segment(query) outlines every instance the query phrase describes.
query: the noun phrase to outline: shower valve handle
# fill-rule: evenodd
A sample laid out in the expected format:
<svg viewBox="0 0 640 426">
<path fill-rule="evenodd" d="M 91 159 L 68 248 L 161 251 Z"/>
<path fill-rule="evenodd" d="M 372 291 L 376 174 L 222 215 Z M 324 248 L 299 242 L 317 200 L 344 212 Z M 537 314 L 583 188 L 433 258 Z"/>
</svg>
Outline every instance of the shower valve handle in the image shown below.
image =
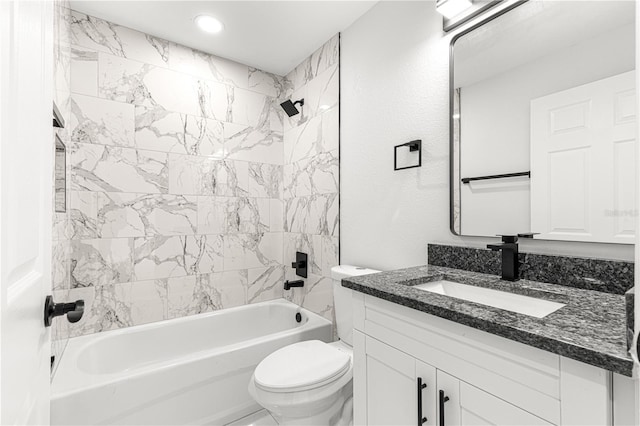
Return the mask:
<svg viewBox="0 0 640 426">
<path fill-rule="evenodd" d="M 46 296 L 44 312 L 44 323 L 46 327 L 51 326 L 53 318 L 58 316 L 67 315 L 67 320 L 72 323 L 78 322 L 82 317 L 84 313 L 84 300 L 79 300 L 69 303 L 54 303 L 52 295 Z"/>
<path fill-rule="evenodd" d="M 304 278 L 308 278 L 308 257 L 306 253 L 300 252 L 296 252 L 296 261 L 291 264 L 296 271 L 296 275 Z"/>
</svg>

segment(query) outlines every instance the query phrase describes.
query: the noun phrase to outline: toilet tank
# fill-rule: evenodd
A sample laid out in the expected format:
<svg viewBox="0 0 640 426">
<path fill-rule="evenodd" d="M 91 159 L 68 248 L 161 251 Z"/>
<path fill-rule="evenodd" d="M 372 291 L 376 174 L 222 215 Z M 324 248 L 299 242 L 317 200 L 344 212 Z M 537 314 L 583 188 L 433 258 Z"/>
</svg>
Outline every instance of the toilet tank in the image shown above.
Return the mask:
<svg viewBox="0 0 640 426">
<path fill-rule="evenodd" d="M 370 274 L 380 272 L 381 271 L 348 265 L 340 265 L 332 268 L 334 304 L 337 332 L 339 339 L 351 346 L 353 345 L 353 318 L 352 295 L 352 290 L 341 286 L 341 280 L 345 278 Z"/>
</svg>

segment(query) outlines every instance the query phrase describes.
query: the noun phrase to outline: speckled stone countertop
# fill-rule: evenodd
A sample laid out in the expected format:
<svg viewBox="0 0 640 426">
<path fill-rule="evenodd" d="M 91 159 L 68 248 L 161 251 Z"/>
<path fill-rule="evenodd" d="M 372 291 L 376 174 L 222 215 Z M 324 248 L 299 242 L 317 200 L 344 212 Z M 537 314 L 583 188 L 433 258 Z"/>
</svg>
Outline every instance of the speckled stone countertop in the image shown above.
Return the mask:
<svg viewBox="0 0 640 426">
<path fill-rule="evenodd" d="M 627 348 L 631 349 L 634 337 L 634 325 L 635 303 L 635 287 L 625 293 L 626 310 L 627 324 Z"/>
<path fill-rule="evenodd" d="M 343 279 L 342 286 L 462 324 L 624 375 L 632 377 L 633 362 L 627 351 L 625 296 L 527 280 L 512 282 L 503 281 L 497 276 L 430 265 Z M 567 305 L 543 318 L 537 318 L 426 291 L 412 287 L 416 285 L 441 279 L 514 293 L 562 303 Z"/>
</svg>

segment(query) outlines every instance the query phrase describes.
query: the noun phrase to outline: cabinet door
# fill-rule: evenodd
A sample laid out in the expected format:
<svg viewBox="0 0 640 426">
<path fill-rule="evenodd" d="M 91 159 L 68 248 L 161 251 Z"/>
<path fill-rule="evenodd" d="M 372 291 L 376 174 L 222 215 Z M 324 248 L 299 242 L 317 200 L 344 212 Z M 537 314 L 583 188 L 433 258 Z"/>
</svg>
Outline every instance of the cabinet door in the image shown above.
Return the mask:
<svg viewBox="0 0 640 426">
<path fill-rule="evenodd" d="M 496 425 L 513 426 L 550 425 L 552 424 L 534 415 L 464 382 L 460 382 L 460 391 L 461 425 Z"/>
<path fill-rule="evenodd" d="M 544 420 L 503 400 L 483 391 L 441 371 L 437 371 L 439 408 L 438 413 L 440 425 L 451 426 L 484 426 L 488 425 L 515 426 L 552 425 Z"/>
<path fill-rule="evenodd" d="M 366 385 L 367 425 L 412 425 L 435 425 L 435 393 L 436 389 L 435 376 L 435 368 L 426 364 L 419 362 L 412 357 L 400 351 L 367 336 L 366 341 L 366 358 L 367 380 Z M 422 418 L 427 418 L 423 423 Z"/>
</svg>

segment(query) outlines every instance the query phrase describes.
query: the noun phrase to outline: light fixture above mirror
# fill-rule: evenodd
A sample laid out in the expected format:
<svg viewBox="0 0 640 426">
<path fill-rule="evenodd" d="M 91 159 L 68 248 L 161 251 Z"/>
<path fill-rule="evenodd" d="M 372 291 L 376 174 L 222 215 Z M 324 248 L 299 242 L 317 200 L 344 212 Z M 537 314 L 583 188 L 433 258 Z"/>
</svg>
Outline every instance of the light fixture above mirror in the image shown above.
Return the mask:
<svg viewBox="0 0 640 426">
<path fill-rule="evenodd" d="M 446 18 L 451 19 L 464 12 L 472 6 L 472 2 L 469 0 L 437 0 L 436 5 L 436 10 Z"/>
<path fill-rule="evenodd" d="M 450 31 L 469 21 L 502 2 L 504 0 L 436 0 L 436 8 L 437 12 L 443 15 L 443 29 L 445 32 Z"/>
</svg>

